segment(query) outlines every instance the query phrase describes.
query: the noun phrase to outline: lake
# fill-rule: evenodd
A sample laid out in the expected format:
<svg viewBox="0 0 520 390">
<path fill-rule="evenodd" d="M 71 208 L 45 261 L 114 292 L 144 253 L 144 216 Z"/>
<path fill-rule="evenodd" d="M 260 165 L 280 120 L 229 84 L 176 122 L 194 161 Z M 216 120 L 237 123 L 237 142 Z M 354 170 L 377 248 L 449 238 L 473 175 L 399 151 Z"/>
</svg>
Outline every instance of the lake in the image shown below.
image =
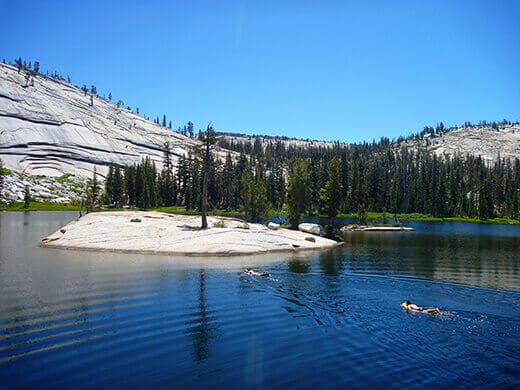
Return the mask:
<svg viewBox="0 0 520 390">
<path fill-rule="evenodd" d="M 520 387 L 520 226 L 409 222 L 418 231 L 407 233 L 353 232 L 346 235 L 344 247 L 322 252 L 226 258 L 188 258 L 58 250 L 38 247 L 39 240 L 78 216 L 77 212 L 0 213 L 0 388 L 58 387 L 97 388 L 149 387 L 160 388 L 315 388 L 426 387 Z M 406 298 L 425 306 L 439 306 L 443 312 L 438 316 L 404 312 L 399 305 Z M 250 276 L 243 273 L 245 266 L 271 273 L 271 277 Z"/>
</svg>

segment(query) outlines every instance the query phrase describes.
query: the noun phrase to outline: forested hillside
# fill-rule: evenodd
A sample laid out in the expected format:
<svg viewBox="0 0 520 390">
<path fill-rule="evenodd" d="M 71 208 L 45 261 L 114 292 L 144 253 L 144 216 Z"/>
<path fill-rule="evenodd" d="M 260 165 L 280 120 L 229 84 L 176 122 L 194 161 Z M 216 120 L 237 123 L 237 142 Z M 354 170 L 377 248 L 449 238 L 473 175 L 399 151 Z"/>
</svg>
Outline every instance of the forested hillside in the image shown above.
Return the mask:
<svg viewBox="0 0 520 390">
<path fill-rule="evenodd" d="M 259 141 L 246 146 L 242 143 L 233 145 L 240 156 L 235 160 L 229 153 L 224 163 L 213 162 L 210 169 L 209 194 L 210 207 L 231 211 L 244 211 L 257 220 L 266 215 L 269 209 L 291 211 L 295 208 L 301 209 L 300 213 L 335 215 L 339 212 L 364 214 L 368 211 L 396 213 L 418 213 L 439 217 L 477 217 L 483 219 L 498 217 L 520 218 L 520 160 L 499 158 L 491 162 L 479 156 L 469 155 L 439 156 L 425 148 L 411 149 L 383 138 L 380 142 L 348 145 L 335 144 L 330 147 L 286 146 L 281 140 L 263 145 Z M 143 207 L 154 207 L 160 204 L 185 206 L 189 210 L 201 209 L 201 164 L 190 156 L 180 159 L 177 167 L 158 176 L 149 162 L 125 169 L 126 188 L 120 201 Z M 154 180 L 148 179 L 153 191 L 162 194 L 169 188 L 168 197 L 158 195 L 153 202 L 142 202 L 148 189 L 141 184 L 134 186 L 136 174 L 140 170 Z M 169 184 L 165 185 L 164 177 L 170 177 Z"/>
</svg>

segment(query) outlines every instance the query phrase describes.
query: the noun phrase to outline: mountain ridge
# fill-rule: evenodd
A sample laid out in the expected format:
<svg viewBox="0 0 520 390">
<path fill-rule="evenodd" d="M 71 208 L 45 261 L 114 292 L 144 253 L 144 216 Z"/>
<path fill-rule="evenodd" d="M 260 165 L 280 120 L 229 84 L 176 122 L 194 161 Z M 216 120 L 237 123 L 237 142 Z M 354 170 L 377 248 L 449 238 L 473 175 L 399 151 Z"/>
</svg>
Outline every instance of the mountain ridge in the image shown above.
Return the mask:
<svg viewBox="0 0 520 390">
<path fill-rule="evenodd" d="M 140 162 L 144 157 L 148 157 L 161 169 L 166 145 L 169 144 L 174 170 L 180 158 L 189 154 L 192 147 L 201 143 L 194 137 L 189 137 L 143 117 L 118 103 L 114 103 L 62 79 L 28 70 L 21 70 L 10 64 L 0 63 L 0 155 L 6 168 L 13 172 L 6 179 L 10 199 L 22 199 L 24 186 L 29 185 L 33 194 L 45 199 L 70 199 L 78 195 L 77 181 L 83 182 L 92 176 L 95 167 L 101 178 L 105 176 L 110 165 L 130 165 Z M 394 145 L 411 149 L 425 149 L 440 156 L 450 156 L 470 154 L 481 155 L 487 162 L 499 158 L 520 158 L 520 124 L 507 122 L 496 124 L 471 125 L 436 131 L 432 128 L 412 136 L 390 141 Z M 287 147 L 304 148 L 319 147 L 330 148 L 357 145 L 338 141 L 324 141 L 292 138 L 284 136 L 252 135 L 225 132 L 219 132 L 221 140 L 217 153 L 219 159 L 223 160 L 227 152 L 241 148 L 233 148 L 232 144 L 258 143 L 263 147 L 280 142 Z M 42 177 L 60 178 L 60 181 L 43 179 Z"/>
</svg>

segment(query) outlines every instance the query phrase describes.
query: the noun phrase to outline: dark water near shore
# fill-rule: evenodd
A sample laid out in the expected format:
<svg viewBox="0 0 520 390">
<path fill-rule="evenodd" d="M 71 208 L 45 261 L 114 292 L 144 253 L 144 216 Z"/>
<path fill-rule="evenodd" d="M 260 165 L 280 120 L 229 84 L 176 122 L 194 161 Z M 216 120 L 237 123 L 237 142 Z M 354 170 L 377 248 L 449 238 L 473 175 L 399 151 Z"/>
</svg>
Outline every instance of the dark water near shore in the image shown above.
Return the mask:
<svg viewBox="0 0 520 390">
<path fill-rule="evenodd" d="M 178 258 L 81 252 L 38 248 L 39 240 L 77 216 L 74 212 L 5 213 L 0 213 L 0 388 L 34 387 L 113 387 L 195 388 L 370 387 L 520 387 L 520 227 L 455 223 L 406 223 L 418 229 L 411 233 L 352 233 L 346 236 L 344 248 L 315 253 L 229 258 Z M 404 313 L 398 305 L 406 298 L 426 306 L 439 306 L 444 312 L 439 316 Z M 245 266 L 273 273 L 271 278 L 247 276 L 242 271 Z"/>
</svg>

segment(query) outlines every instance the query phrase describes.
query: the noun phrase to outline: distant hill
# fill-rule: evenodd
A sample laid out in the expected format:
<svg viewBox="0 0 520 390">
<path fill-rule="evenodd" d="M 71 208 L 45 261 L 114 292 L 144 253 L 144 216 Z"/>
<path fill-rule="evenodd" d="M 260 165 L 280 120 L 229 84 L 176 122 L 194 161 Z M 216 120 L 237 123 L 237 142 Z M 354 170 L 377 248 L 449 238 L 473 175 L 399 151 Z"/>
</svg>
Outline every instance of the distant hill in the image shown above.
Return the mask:
<svg viewBox="0 0 520 390">
<path fill-rule="evenodd" d="M 520 124 L 516 123 L 505 122 L 500 124 L 495 123 L 482 125 L 459 127 L 438 132 L 424 132 L 416 137 L 411 137 L 406 140 L 399 143 L 399 147 L 405 147 L 413 149 L 424 148 L 440 156 L 453 156 L 457 155 L 462 156 L 468 155 L 481 156 L 484 160 L 493 161 L 499 158 L 520 158 Z"/>
<path fill-rule="evenodd" d="M 232 144 L 245 144 L 249 143 L 254 144 L 257 140 L 264 148 L 270 144 L 274 145 L 279 142 L 283 144 L 286 148 L 291 147 L 322 147 L 329 148 L 337 145 L 344 146 L 348 146 L 347 143 L 336 141 L 325 141 L 305 139 L 301 139 L 283 136 L 255 135 L 240 134 L 227 132 L 219 132 L 218 135 L 222 141 L 221 145 Z"/>
<path fill-rule="evenodd" d="M 404 147 L 411 149 L 426 149 L 440 156 L 448 156 L 452 157 L 456 155 L 463 156 L 468 155 L 481 156 L 484 160 L 493 161 L 499 158 L 520 158 L 520 123 L 503 122 L 450 128 L 437 131 L 432 127 L 427 127 L 424 131 L 406 138 L 402 137 L 394 141 L 398 148 Z M 221 146 L 235 150 L 238 144 L 249 144 L 253 147 L 255 143 L 260 143 L 264 148 L 269 145 L 274 145 L 279 142 L 286 147 L 316 147 L 331 148 L 335 146 L 347 146 L 351 144 L 335 141 L 323 141 L 304 139 L 290 138 L 283 136 L 253 135 L 220 132 Z"/>
</svg>

